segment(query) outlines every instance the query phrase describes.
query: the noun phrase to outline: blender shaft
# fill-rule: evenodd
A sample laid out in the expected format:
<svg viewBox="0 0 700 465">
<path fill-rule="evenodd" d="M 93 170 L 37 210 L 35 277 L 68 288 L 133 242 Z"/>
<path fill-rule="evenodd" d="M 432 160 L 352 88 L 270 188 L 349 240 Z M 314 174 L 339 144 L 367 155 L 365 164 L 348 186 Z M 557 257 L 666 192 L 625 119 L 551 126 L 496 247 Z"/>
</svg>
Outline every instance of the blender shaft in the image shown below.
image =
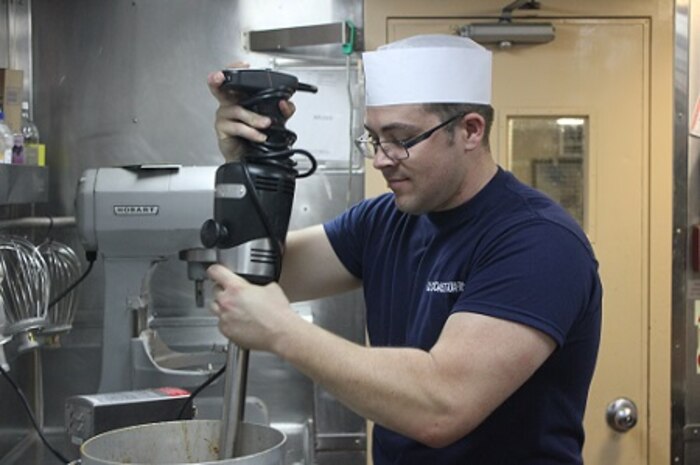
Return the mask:
<svg viewBox="0 0 700 465">
<path fill-rule="evenodd" d="M 238 347 L 229 341 L 227 356 L 223 403 L 223 410 L 219 446 L 219 459 L 221 460 L 233 458 L 236 450 L 236 443 L 239 426 L 244 417 L 249 354 L 249 350 Z"/>
</svg>

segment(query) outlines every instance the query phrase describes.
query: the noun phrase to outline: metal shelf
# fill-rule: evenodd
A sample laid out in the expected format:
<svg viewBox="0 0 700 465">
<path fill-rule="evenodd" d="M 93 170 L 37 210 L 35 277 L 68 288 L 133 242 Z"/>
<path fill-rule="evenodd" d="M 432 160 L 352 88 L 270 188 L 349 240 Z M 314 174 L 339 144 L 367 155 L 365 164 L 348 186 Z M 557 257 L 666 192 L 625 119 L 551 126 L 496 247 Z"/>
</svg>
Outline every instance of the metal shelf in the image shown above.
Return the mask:
<svg viewBox="0 0 700 465">
<path fill-rule="evenodd" d="M 0 205 L 24 204 L 46 202 L 48 201 L 48 187 L 49 175 L 47 167 L 39 166 L 0 164 Z"/>
<path fill-rule="evenodd" d="M 280 51 L 288 48 L 332 44 L 340 44 L 344 47 L 349 47 L 348 53 L 361 48 L 357 42 L 359 38 L 355 27 L 350 21 L 278 29 L 250 31 L 244 33 L 244 42 L 248 50 L 258 52 Z"/>
</svg>

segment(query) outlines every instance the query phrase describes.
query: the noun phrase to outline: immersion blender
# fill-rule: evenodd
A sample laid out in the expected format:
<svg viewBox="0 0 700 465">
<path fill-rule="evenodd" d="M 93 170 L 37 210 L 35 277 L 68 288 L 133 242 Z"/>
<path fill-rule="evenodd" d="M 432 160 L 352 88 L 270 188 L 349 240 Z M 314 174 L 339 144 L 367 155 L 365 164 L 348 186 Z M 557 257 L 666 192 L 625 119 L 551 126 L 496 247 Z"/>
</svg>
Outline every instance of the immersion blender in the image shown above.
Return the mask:
<svg viewBox="0 0 700 465">
<path fill-rule="evenodd" d="M 272 124 L 263 131 L 267 136 L 266 142 L 258 143 L 242 141 L 247 147 L 238 160 L 224 164 L 216 170 L 214 218 L 206 221 L 202 227 L 201 238 L 203 246 L 217 249 L 217 262 L 255 284 L 262 285 L 279 280 L 285 240 L 292 209 L 296 179 L 310 175 L 316 170 L 316 161 L 310 153 L 304 150 L 291 148 L 297 135 L 285 128 L 285 118 L 279 107 L 280 101 L 289 99 L 296 91 L 317 92 L 317 87 L 299 82 L 295 76 L 265 69 L 228 69 L 223 71 L 225 79 L 221 89 L 241 95 L 240 106 L 270 118 Z M 236 457 L 238 424 L 243 420 L 248 368 L 248 351 L 229 342 L 224 393 L 224 404 L 218 456 L 221 460 Z M 311 162 L 310 168 L 302 173 L 297 170 L 293 155 L 302 155 Z"/>
</svg>

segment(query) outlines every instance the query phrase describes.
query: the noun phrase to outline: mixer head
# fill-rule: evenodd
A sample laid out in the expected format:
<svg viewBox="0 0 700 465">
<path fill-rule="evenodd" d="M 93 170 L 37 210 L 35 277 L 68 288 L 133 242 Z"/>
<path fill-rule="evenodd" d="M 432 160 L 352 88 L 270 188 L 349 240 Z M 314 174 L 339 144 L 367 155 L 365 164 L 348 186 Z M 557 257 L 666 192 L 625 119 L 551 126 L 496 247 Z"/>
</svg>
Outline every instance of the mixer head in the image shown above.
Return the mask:
<svg viewBox="0 0 700 465">
<path fill-rule="evenodd" d="M 299 82 L 297 78 L 291 75 L 267 69 L 223 69 L 224 79 L 221 90 L 237 93 L 240 98 L 240 105 L 249 110 L 268 117 L 272 124 L 263 131 L 268 138 L 262 142 L 245 141 L 247 148 L 237 161 L 227 163 L 219 167 L 216 174 L 215 189 L 214 217 L 203 224 L 201 232 L 201 241 L 205 248 L 217 248 L 217 261 L 252 282 L 258 284 L 265 284 L 279 279 L 286 235 L 289 223 L 297 178 L 307 177 L 315 171 L 317 166 L 315 158 L 305 150 L 292 148 L 297 136 L 285 127 L 286 118 L 280 110 L 280 102 L 289 98 L 297 91 L 317 93 L 315 86 Z M 296 155 L 306 157 L 312 166 L 301 174 L 296 168 L 297 163 L 292 159 Z"/>
</svg>

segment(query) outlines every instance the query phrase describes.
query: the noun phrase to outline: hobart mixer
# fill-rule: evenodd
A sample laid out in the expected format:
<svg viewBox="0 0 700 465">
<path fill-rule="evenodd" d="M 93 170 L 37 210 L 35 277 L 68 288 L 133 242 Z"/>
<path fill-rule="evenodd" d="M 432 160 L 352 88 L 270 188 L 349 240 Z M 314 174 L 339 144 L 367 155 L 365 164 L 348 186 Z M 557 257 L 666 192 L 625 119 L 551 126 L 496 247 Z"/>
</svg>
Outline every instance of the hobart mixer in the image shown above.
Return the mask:
<svg viewBox="0 0 700 465">
<path fill-rule="evenodd" d="M 191 354 L 172 351 L 151 326 L 152 317 L 150 289 L 153 272 L 160 263 L 179 255 L 187 260 L 190 267 L 205 267 L 207 263 L 215 261 L 215 252 L 203 250 L 199 236 L 200 225 L 212 214 L 214 198 L 213 188 L 216 166 L 184 166 L 167 164 L 89 169 L 80 177 L 76 201 L 76 217 L 79 236 L 86 251 L 97 255 L 103 260 L 105 285 L 103 305 L 102 361 L 98 392 L 104 393 L 163 386 L 193 387 L 201 383 L 212 373 L 210 365 L 223 363 L 222 355 L 211 352 Z M 204 275 L 201 271 L 195 277 Z"/>
</svg>

